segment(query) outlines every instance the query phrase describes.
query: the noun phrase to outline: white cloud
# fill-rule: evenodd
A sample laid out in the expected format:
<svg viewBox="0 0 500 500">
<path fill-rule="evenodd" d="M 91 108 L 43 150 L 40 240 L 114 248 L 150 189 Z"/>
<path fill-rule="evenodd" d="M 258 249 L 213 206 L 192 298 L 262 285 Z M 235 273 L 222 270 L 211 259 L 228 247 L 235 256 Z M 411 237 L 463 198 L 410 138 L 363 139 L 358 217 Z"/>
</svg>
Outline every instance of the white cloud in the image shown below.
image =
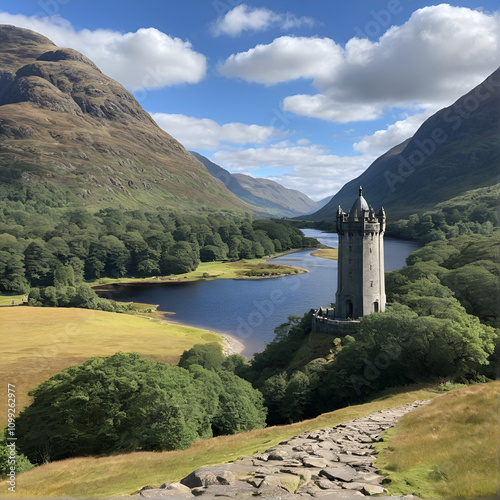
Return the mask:
<svg viewBox="0 0 500 500">
<path fill-rule="evenodd" d="M 266 169 L 282 169 L 284 174 L 267 177 L 291 189 L 297 189 L 305 193 L 312 198 L 318 200 L 335 193 L 347 182 L 360 174 L 367 168 L 374 158 L 368 155 L 350 156 L 331 155 L 327 149 L 317 145 L 297 146 L 284 148 L 270 147 L 238 149 L 217 151 L 213 156 L 214 161 L 229 170 L 250 173 L 255 176 L 263 177 Z"/>
<path fill-rule="evenodd" d="M 271 127 L 261 126 L 253 124 L 249 125 L 241 123 L 228 123 L 220 126 L 216 121 L 205 118 L 197 118 L 180 114 L 152 113 L 151 115 L 161 128 L 177 139 L 188 149 L 215 149 L 221 146 L 222 143 L 237 144 L 247 144 L 251 143 L 262 144 L 274 135 L 278 134 L 276 130 Z"/>
<path fill-rule="evenodd" d="M 312 79 L 314 87 L 320 92 L 315 94 L 289 96 L 284 101 L 284 110 L 298 114 L 339 122 L 374 119 L 390 108 L 415 109 L 424 105 L 446 106 L 478 84 L 497 68 L 500 60 L 500 15 L 442 4 L 416 10 L 404 25 L 391 27 L 377 42 L 353 37 L 342 47 L 329 38 L 281 37 L 266 45 L 259 45 L 245 52 L 231 55 L 220 67 L 222 75 L 270 85 L 302 78 Z"/>
<path fill-rule="evenodd" d="M 310 140 L 305 138 L 300 138 L 302 139 L 297 140 L 297 144 L 302 146 L 310 144 L 311 141 Z"/>
<path fill-rule="evenodd" d="M 335 102 L 333 106 L 331 100 L 326 96 L 322 94 L 314 95 L 296 95 L 286 97 L 283 102 L 283 108 L 287 111 L 299 115 L 318 118 L 329 121 L 340 123 L 348 123 L 354 121 L 363 121 L 376 119 L 382 114 L 382 110 L 378 106 L 369 103 Z"/>
<path fill-rule="evenodd" d="M 204 55 L 193 50 L 191 43 L 168 35 L 154 28 L 142 28 L 135 32 L 124 33 L 101 29 L 92 31 L 87 29 L 77 30 L 67 21 L 59 16 L 47 17 L 29 17 L 22 15 L 14 15 L 0 12 L 0 23 L 13 25 L 35 31 L 49 38 L 58 46 L 72 48 L 82 53 L 94 62 L 107 75 L 116 80 L 131 90 L 152 89 L 183 83 L 197 83 L 206 75 L 206 59 Z"/>
<path fill-rule="evenodd" d="M 274 26 L 278 26 L 285 30 L 304 25 L 312 26 L 316 23 L 313 19 L 306 17 L 297 17 L 293 14 L 289 12 L 285 14 L 275 12 L 266 8 L 251 8 L 244 4 L 240 4 L 228 12 L 223 16 L 218 18 L 213 25 L 212 30 L 213 34 L 217 36 L 224 34 L 234 37 L 240 35 L 245 31 L 264 31 Z"/>
<path fill-rule="evenodd" d="M 358 142 L 353 144 L 354 150 L 365 153 L 382 155 L 393 147 L 401 143 L 405 140 L 413 136 L 414 134 L 424 121 L 436 111 L 435 109 L 429 109 L 424 112 L 415 114 L 388 126 L 386 130 L 378 130 L 373 135 L 365 136 Z"/>
<path fill-rule="evenodd" d="M 326 76 L 334 66 L 341 64 L 342 60 L 342 49 L 329 38 L 313 38 L 284 36 L 276 39 L 269 45 L 259 45 L 245 52 L 231 55 L 219 68 L 220 73 L 228 77 L 241 78 L 248 81 L 261 83 L 269 85 L 302 78 L 310 79 L 316 78 L 320 75 Z"/>
<path fill-rule="evenodd" d="M 271 127 L 238 123 L 219 124 L 213 120 L 205 118 L 197 118 L 180 114 L 151 113 L 151 115 L 160 127 L 177 139 L 188 149 L 201 150 L 216 150 L 210 159 L 232 172 L 239 172 L 259 177 L 267 177 L 287 187 L 300 190 L 314 199 L 321 199 L 338 191 L 345 183 L 365 170 L 375 157 L 366 154 L 349 157 L 333 155 L 325 148 L 316 144 L 311 144 L 308 139 L 300 138 L 294 141 L 280 140 L 283 135 L 294 133 L 290 131 L 281 132 Z M 268 176 L 269 169 L 282 171 L 283 174 Z"/>
</svg>

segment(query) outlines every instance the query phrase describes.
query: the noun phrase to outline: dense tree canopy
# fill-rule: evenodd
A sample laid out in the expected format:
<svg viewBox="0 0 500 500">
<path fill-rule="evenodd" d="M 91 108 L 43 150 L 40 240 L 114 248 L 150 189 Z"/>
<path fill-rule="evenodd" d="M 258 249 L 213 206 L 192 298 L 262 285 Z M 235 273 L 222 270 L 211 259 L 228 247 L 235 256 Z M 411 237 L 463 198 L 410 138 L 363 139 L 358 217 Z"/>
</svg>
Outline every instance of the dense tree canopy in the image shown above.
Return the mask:
<svg viewBox="0 0 500 500">
<path fill-rule="evenodd" d="M 289 222 L 282 220 L 254 220 L 250 217 L 233 213 L 207 210 L 196 215 L 180 214 L 160 208 L 153 212 L 107 208 L 93 211 L 81 207 L 64 209 L 57 205 L 47 204 L 47 199 L 58 194 L 34 192 L 34 204 L 19 200 L 20 193 L 8 185 L 0 185 L 0 293 L 13 294 L 25 293 L 35 289 L 30 296 L 37 305 L 91 307 L 105 307 L 103 301 L 75 299 L 75 291 L 66 287 L 77 287 L 84 281 L 93 281 L 104 277 L 119 278 L 127 276 L 144 277 L 185 273 L 196 269 L 200 262 L 257 258 L 293 248 L 301 248 L 311 244 L 312 239 L 306 237 Z"/>
<path fill-rule="evenodd" d="M 246 381 L 225 370 L 208 370 L 197 364 L 191 364 L 187 369 L 143 358 L 137 354 L 118 353 L 108 358 L 92 358 L 81 365 L 68 368 L 45 381 L 32 391 L 33 403 L 20 414 L 16 422 L 19 438 L 18 447 L 32 462 L 39 463 L 48 460 L 56 460 L 74 456 L 91 455 L 131 450 L 170 450 L 188 447 L 195 440 L 219 434 L 228 434 L 265 426 L 266 411 L 262 403 L 262 395 Z"/>
</svg>

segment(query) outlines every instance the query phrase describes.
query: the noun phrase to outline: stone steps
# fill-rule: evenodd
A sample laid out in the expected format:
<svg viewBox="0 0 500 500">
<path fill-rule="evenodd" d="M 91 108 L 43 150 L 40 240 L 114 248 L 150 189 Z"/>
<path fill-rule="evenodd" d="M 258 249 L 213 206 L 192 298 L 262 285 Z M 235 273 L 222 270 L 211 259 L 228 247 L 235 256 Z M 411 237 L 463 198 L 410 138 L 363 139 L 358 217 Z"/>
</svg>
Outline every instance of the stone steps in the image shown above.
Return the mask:
<svg viewBox="0 0 500 500">
<path fill-rule="evenodd" d="M 200 467 L 177 483 L 164 483 L 159 489 L 143 488 L 137 498 L 192 498 L 199 495 L 204 500 L 220 499 L 233 497 L 244 498 L 254 497 L 282 499 L 314 498 L 344 500 L 362 496 L 380 495 L 388 492 L 381 484 L 383 479 L 374 464 L 375 454 L 372 444 L 377 441 L 385 430 L 395 425 L 403 415 L 428 403 L 428 401 L 419 401 L 406 405 L 373 413 L 365 417 L 342 423 L 334 427 L 304 433 L 281 442 L 262 453 L 240 458 L 235 462 L 217 466 Z M 416 497 L 407 496 L 404 500 L 411 500 Z M 398 497 L 377 497 L 382 498 L 402 498 Z"/>
</svg>

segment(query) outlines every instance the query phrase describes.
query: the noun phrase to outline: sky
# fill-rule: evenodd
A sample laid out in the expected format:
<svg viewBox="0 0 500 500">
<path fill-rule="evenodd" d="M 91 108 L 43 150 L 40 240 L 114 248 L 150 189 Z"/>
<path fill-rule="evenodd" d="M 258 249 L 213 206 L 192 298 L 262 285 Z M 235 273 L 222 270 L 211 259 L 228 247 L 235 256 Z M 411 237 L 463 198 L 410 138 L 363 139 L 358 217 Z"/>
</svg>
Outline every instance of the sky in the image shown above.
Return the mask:
<svg viewBox="0 0 500 500">
<path fill-rule="evenodd" d="M 103 72 L 125 86 L 163 129 L 189 149 L 196 151 L 230 171 L 271 179 L 289 188 L 298 189 L 317 201 L 334 194 L 347 182 L 361 174 L 381 154 L 413 135 L 426 118 L 454 101 L 480 83 L 500 65 L 500 7 L 497 0 L 465 0 L 442 4 L 416 0 L 127 0 L 0 0 L 0 24 L 10 24 L 40 32 L 59 46 L 75 48 L 95 62 Z"/>
</svg>

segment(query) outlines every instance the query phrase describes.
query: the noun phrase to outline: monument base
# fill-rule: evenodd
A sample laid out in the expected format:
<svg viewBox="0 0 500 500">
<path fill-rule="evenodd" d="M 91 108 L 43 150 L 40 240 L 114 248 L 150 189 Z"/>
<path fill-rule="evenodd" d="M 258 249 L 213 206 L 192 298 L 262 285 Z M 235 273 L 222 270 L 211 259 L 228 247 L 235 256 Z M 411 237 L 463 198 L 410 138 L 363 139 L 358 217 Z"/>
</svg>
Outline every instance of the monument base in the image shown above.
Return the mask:
<svg viewBox="0 0 500 500">
<path fill-rule="evenodd" d="M 335 310 L 332 308 L 320 308 L 320 309 L 313 311 L 312 324 L 312 331 L 326 333 L 336 337 L 343 337 L 347 335 L 355 336 L 359 331 L 360 325 L 360 321 L 356 320 L 344 320 L 335 318 Z"/>
</svg>

